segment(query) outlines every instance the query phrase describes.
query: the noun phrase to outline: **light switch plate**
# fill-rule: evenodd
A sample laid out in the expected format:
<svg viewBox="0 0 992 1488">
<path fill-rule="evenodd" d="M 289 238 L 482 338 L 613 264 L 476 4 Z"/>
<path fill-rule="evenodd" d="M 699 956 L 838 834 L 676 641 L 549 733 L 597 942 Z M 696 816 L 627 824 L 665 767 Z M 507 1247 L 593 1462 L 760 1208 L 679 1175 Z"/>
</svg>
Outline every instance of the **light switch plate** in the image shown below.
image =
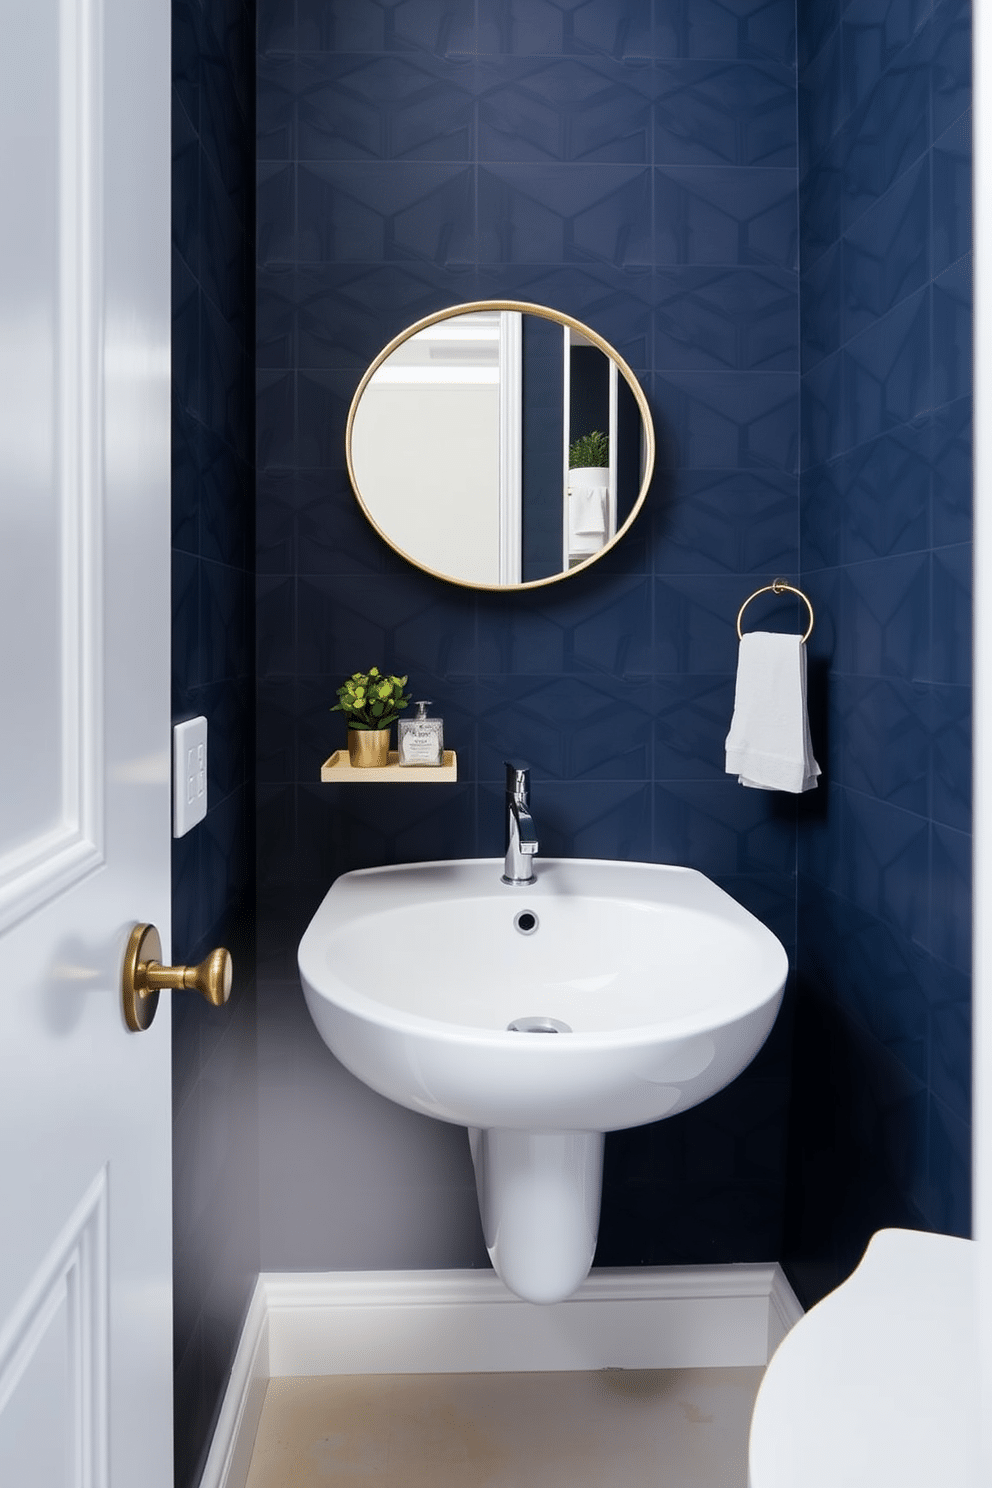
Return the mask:
<svg viewBox="0 0 992 1488">
<path fill-rule="evenodd" d="M 173 725 L 173 798 L 174 806 L 173 835 L 177 838 L 184 835 L 205 817 L 207 810 L 207 718 L 201 716 Z"/>
</svg>

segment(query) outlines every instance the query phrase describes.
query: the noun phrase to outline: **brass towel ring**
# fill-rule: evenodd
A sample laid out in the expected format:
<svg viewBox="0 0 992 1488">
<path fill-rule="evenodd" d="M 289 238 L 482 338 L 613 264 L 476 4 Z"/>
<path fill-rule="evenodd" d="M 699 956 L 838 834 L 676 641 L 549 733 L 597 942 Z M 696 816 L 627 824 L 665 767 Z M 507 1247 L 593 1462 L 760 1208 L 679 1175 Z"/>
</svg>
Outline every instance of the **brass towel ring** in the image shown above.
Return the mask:
<svg viewBox="0 0 992 1488">
<path fill-rule="evenodd" d="M 744 601 L 737 615 L 737 632 L 739 639 L 743 640 L 743 634 L 741 622 L 745 610 L 750 603 L 761 594 L 768 592 L 779 594 L 787 591 L 796 594 L 805 604 L 809 612 L 809 624 L 802 638 L 803 644 L 808 640 L 814 627 L 814 614 L 812 605 L 808 597 L 803 591 L 780 579 L 776 578 L 772 584 L 764 586 L 755 591 Z"/>
</svg>

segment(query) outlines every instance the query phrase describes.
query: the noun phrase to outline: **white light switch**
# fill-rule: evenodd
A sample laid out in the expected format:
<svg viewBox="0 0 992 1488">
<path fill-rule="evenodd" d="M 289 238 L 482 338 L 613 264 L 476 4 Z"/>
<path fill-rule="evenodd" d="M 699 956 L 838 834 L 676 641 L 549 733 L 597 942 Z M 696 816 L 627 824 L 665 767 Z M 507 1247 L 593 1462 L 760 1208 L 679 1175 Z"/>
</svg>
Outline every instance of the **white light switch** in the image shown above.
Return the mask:
<svg viewBox="0 0 992 1488">
<path fill-rule="evenodd" d="M 177 838 L 182 836 L 205 817 L 207 810 L 207 719 L 201 716 L 174 725 L 173 776 L 174 823 L 173 835 Z"/>
</svg>

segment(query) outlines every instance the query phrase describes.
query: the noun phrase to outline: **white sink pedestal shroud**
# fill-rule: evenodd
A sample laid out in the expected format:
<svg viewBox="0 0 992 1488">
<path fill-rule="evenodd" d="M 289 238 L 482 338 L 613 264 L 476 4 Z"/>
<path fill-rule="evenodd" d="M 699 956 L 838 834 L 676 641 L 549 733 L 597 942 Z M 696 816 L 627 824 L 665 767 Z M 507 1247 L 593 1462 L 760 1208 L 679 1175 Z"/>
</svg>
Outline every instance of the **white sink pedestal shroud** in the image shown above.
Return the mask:
<svg viewBox="0 0 992 1488">
<path fill-rule="evenodd" d="M 526 1301 L 541 1303 L 559 1302 L 575 1292 L 591 1268 L 598 1235 L 605 1137 L 602 1132 L 539 1132 L 468 1128 L 485 1243 L 495 1271 L 511 1291 Z"/>
</svg>

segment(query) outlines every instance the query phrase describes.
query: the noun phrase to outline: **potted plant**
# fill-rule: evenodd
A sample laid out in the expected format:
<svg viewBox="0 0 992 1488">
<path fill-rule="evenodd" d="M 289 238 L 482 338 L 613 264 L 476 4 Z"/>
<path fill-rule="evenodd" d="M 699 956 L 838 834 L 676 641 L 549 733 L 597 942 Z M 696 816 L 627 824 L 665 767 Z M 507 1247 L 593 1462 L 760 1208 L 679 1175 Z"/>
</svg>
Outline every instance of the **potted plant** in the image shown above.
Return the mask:
<svg viewBox="0 0 992 1488">
<path fill-rule="evenodd" d="M 569 557 L 577 559 L 600 550 L 609 539 L 609 437 L 597 429 L 578 438 L 569 445 L 568 506 L 568 541 Z"/>
<path fill-rule="evenodd" d="M 338 702 L 330 709 L 345 713 L 348 724 L 348 748 L 351 765 L 357 768 L 387 765 L 388 761 L 391 726 L 411 701 L 410 695 L 403 693 L 408 677 L 386 676 L 375 666 L 366 673 L 356 672 L 337 689 Z"/>
<path fill-rule="evenodd" d="M 593 431 L 571 442 L 569 449 L 569 469 L 581 469 L 595 468 L 608 470 L 609 460 L 609 437 L 600 431 Z"/>
</svg>

